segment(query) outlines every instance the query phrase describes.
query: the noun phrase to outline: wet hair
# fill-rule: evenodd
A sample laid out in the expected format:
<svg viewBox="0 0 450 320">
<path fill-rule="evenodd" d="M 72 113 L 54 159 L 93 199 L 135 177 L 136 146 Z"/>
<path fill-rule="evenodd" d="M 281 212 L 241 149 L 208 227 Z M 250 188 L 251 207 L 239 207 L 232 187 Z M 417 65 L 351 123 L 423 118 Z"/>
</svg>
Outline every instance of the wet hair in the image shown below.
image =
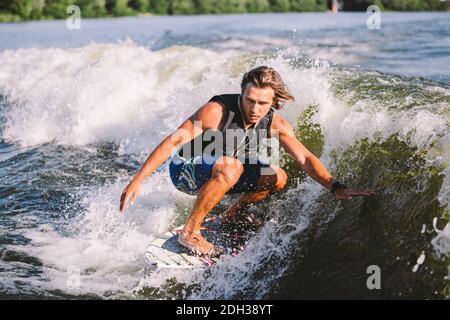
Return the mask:
<svg viewBox="0 0 450 320">
<path fill-rule="evenodd" d="M 276 109 L 281 109 L 286 101 L 295 101 L 294 97 L 287 88 L 279 73 L 270 67 L 264 66 L 260 66 L 255 68 L 244 74 L 241 84 L 241 90 L 243 94 L 248 84 L 250 83 L 256 87 L 263 88 L 269 87 L 273 89 L 275 93 L 273 107 Z"/>
</svg>

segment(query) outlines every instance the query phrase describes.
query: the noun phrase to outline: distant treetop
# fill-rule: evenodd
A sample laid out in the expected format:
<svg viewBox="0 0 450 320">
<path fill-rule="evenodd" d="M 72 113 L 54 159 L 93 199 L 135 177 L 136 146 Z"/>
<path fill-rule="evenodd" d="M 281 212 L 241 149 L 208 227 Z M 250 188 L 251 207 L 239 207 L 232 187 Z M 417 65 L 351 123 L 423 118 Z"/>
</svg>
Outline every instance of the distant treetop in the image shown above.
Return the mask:
<svg viewBox="0 0 450 320">
<path fill-rule="evenodd" d="M 324 11 L 329 10 L 333 0 L 14 0 L 0 1 L 0 21 L 13 21 L 47 19 L 60 19 L 68 17 L 66 11 L 67 7 L 73 4 L 80 6 L 82 17 L 126 16 L 142 14 L 170 15 L 199 14 L 243 13 L 254 12 L 291 12 Z M 339 0 L 344 11 L 365 11 L 371 4 L 376 4 L 383 10 L 414 11 L 442 11 L 447 9 L 447 2 L 439 0 Z"/>
</svg>

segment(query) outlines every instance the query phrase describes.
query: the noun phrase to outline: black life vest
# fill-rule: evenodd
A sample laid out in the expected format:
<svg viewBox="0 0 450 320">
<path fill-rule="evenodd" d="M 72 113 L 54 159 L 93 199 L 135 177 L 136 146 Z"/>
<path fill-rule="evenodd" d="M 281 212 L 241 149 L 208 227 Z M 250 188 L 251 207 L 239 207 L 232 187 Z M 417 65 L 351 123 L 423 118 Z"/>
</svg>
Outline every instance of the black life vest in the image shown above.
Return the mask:
<svg viewBox="0 0 450 320">
<path fill-rule="evenodd" d="M 187 158 L 203 155 L 220 156 L 225 155 L 237 158 L 238 156 L 248 158 L 251 152 L 257 152 L 262 138 L 270 138 L 270 131 L 274 110 L 272 106 L 268 113 L 253 127 L 246 129 L 244 124 L 243 113 L 240 109 L 241 98 L 241 94 L 224 94 L 212 97 L 208 102 L 216 101 L 221 103 L 227 109 L 226 118 L 220 130 L 210 130 L 210 133 L 205 132 L 183 145 L 178 149 L 177 154 L 182 157 Z M 222 139 L 221 148 L 211 148 L 211 143 L 214 142 L 217 135 L 221 135 Z"/>
</svg>

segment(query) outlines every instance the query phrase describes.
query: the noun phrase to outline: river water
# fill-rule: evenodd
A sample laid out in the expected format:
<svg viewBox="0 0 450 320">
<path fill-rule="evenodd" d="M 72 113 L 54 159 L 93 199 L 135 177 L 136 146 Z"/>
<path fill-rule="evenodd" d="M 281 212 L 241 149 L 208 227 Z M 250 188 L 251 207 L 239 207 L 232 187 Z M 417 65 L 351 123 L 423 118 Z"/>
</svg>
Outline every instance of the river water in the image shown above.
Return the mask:
<svg viewBox="0 0 450 320">
<path fill-rule="evenodd" d="M 82 19 L 80 30 L 69 30 L 64 20 L 0 24 L 0 298 L 242 299 L 299 298 L 419 298 L 436 299 L 449 298 L 450 218 L 448 208 L 450 197 L 450 15 L 446 13 L 381 13 L 381 29 L 368 30 L 366 13 L 310 13 L 306 14 L 265 14 L 97 19 Z M 296 128 L 299 139 L 325 163 L 334 176 L 352 186 L 378 188 L 376 197 L 339 202 L 301 171 L 286 154 L 280 163 L 290 176 L 288 189 L 251 208 L 276 222 L 266 223 L 242 253 L 205 272 L 148 272 L 143 258 L 146 247 L 154 239 L 185 218 L 195 199 L 176 190 L 169 181 L 167 161 L 144 183 L 140 199 L 122 216 L 118 211 L 120 193 L 154 147 L 214 94 L 238 92 L 242 73 L 257 65 L 269 65 L 278 70 L 297 99 L 280 111 Z M 368 289 L 367 284 L 373 266 L 379 267 L 381 289 Z M 233 198 L 228 197 L 214 211 L 220 213 Z"/>
</svg>

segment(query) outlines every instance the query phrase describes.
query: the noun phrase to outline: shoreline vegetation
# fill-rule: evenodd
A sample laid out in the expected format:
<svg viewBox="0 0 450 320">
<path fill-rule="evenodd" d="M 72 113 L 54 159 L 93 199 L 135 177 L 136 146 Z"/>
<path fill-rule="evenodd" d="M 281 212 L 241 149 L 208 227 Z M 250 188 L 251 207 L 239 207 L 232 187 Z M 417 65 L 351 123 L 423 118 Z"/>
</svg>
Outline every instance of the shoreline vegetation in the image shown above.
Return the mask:
<svg viewBox="0 0 450 320">
<path fill-rule="evenodd" d="M 450 1 L 434 0 L 0 0 L 0 22 L 16 22 L 34 20 L 41 20 L 64 19 L 68 17 L 67 8 L 72 5 L 80 6 L 81 17 L 88 18 L 135 16 L 172 15 L 221 14 L 280 12 L 325 12 L 330 10 L 333 2 L 339 5 L 342 11 L 365 11 L 371 5 L 378 5 L 381 10 L 392 11 L 446 11 L 450 9 Z"/>
</svg>

